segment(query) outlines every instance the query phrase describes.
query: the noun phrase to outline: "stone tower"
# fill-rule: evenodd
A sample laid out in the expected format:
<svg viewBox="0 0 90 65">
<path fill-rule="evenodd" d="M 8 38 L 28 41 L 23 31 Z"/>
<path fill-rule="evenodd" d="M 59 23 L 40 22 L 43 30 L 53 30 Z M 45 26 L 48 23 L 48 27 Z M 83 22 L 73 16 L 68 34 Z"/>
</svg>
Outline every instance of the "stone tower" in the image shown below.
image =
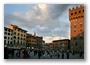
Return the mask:
<svg viewBox="0 0 90 65">
<path fill-rule="evenodd" d="M 69 15 L 70 27 L 70 31 L 71 45 L 70 46 L 72 47 L 70 48 L 77 52 L 81 52 L 80 51 L 84 52 L 84 6 L 80 5 L 78 8 L 78 6 L 75 8 L 69 9 Z"/>
</svg>

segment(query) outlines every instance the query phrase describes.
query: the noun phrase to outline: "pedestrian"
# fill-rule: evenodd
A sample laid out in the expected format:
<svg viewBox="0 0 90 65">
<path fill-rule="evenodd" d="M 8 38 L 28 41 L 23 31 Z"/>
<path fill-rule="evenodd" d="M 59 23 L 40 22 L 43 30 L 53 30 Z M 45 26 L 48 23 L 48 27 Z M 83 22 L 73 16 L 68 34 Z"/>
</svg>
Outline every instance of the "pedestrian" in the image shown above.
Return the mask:
<svg viewBox="0 0 90 65">
<path fill-rule="evenodd" d="M 79 52 L 81 58 L 82 54 L 80 51 L 80 54 Z"/>
<path fill-rule="evenodd" d="M 69 52 L 67 52 L 67 59 L 69 59 Z"/>
<path fill-rule="evenodd" d="M 18 56 L 20 59 L 20 51 L 22 50 L 18 50 Z"/>
<path fill-rule="evenodd" d="M 16 57 L 18 57 L 18 51 L 16 49 L 15 52 Z"/>
<path fill-rule="evenodd" d="M 38 57 L 40 60 L 41 53 L 39 49 L 38 53 Z"/>
<path fill-rule="evenodd" d="M 58 54 L 58 59 L 60 56 L 60 54 Z"/>
<path fill-rule="evenodd" d="M 30 58 L 30 50 L 28 50 L 27 53 L 27 57 Z"/>
<path fill-rule="evenodd" d="M 27 55 L 26 51 L 24 51 L 23 58 L 26 59 L 27 59 Z"/>
<path fill-rule="evenodd" d="M 52 58 L 52 54 L 50 54 L 50 58 Z"/>
<path fill-rule="evenodd" d="M 45 59 L 45 53 L 43 56 L 43 59 Z"/>
<path fill-rule="evenodd" d="M 62 53 L 62 59 L 64 59 L 64 53 Z"/>
</svg>

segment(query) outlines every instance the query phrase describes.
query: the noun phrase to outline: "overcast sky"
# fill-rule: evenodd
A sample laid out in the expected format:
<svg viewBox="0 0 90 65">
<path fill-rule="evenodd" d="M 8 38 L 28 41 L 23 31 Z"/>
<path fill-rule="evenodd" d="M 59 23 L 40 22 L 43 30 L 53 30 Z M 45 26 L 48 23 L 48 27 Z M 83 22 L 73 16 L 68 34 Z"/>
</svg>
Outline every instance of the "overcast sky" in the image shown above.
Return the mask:
<svg viewBox="0 0 90 65">
<path fill-rule="evenodd" d="M 28 31 L 28 33 L 33 34 L 34 34 L 34 30 L 35 31 L 37 36 L 43 36 L 43 41 L 44 39 L 46 43 L 52 42 L 52 40 L 66 39 L 70 39 L 70 22 L 68 16 L 68 9 L 74 7 L 78 6 L 80 4 L 5 4 L 4 7 L 4 26 L 7 27 L 9 23 L 10 24 L 13 24 L 18 26 Z"/>
</svg>

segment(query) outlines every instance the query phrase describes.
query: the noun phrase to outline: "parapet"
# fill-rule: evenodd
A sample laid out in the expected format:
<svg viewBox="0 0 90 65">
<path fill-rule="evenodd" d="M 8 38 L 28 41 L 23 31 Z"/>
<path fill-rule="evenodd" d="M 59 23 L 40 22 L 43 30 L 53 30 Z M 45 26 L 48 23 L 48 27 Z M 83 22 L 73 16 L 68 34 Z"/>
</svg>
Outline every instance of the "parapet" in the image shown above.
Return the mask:
<svg viewBox="0 0 90 65">
<path fill-rule="evenodd" d="M 81 5 L 79 6 L 77 6 L 69 9 L 69 11 L 75 10 L 81 8 L 85 6 Z"/>
</svg>

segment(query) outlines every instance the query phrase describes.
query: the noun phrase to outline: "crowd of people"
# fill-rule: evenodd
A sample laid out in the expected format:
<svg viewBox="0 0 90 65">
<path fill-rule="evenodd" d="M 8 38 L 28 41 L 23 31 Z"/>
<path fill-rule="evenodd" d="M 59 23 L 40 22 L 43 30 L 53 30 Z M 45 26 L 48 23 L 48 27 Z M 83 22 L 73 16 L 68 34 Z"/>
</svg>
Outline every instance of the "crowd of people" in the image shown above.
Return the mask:
<svg viewBox="0 0 90 65">
<path fill-rule="evenodd" d="M 47 50 L 48 51 L 42 50 L 44 51 L 39 50 L 35 50 L 25 49 L 6 49 L 5 47 L 4 52 L 4 58 L 7 59 L 14 59 L 16 57 L 18 59 L 32 59 L 32 54 L 33 56 L 33 57 L 37 55 L 38 57 L 38 59 L 52 59 L 53 57 L 57 57 L 57 59 L 62 58 L 60 59 L 64 59 L 64 56 L 68 57 L 66 58 L 69 59 L 70 53 L 69 51 L 65 52 L 57 51 L 59 50 L 55 51 L 51 51 Z M 79 53 L 80 55 L 81 58 L 83 55 L 83 53 Z M 74 55 L 73 52 L 72 54 Z M 32 53 L 33 51 L 33 55 Z M 66 55 L 65 56 L 65 54 L 66 54 Z M 46 56 L 47 56 L 47 57 L 46 58 Z"/>
</svg>

